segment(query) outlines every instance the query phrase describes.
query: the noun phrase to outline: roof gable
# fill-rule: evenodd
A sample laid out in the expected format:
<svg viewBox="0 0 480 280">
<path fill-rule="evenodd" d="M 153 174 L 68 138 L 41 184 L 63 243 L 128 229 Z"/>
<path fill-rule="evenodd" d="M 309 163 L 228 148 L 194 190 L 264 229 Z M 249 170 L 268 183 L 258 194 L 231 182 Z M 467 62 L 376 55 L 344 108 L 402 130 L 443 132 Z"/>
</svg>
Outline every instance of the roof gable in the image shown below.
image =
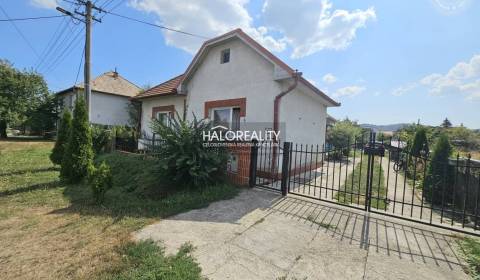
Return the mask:
<svg viewBox="0 0 480 280">
<path fill-rule="evenodd" d="M 194 73 L 201 62 L 206 56 L 209 50 L 213 47 L 233 38 L 237 38 L 244 42 L 245 44 L 253 49 L 263 57 L 274 65 L 274 72 L 275 78 L 279 79 L 292 78 L 296 71 L 289 66 L 269 51 L 240 29 L 236 29 L 234 30 L 209 40 L 205 41 L 191 62 L 178 84 L 178 90 L 182 91 L 183 84 L 189 80 Z M 329 106 L 340 106 L 340 104 L 328 96 L 305 79 L 300 76 L 299 81 L 316 94 L 323 98 Z"/>
</svg>

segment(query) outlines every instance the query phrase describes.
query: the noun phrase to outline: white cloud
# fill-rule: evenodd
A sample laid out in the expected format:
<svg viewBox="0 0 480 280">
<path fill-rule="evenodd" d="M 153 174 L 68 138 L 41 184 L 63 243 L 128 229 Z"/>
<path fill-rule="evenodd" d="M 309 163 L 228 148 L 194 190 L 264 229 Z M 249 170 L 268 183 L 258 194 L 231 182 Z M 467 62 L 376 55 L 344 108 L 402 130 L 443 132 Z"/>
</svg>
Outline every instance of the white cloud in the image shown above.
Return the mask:
<svg viewBox="0 0 480 280">
<path fill-rule="evenodd" d="M 338 9 L 332 11 L 332 3 L 327 0 L 280 1 L 270 0 L 266 0 L 263 9 L 263 15 L 268 26 L 273 28 L 285 35 L 285 39 L 293 48 L 292 58 L 300 58 L 325 49 L 342 50 L 348 47 L 356 36 L 357 29 L 365 27 L 367 21 L 376 19 L 375 9 L 371 7 L 365 10 L 356 10 L 350 11 Z"/>
<path fill-rule="evenodd" d="M 480 55 L 475 55 L 467 62 L 460 62 L 451 68 L 447 73 L 442 75 L 437 73 L 428 75 L 420 80 L 420 84 L 427 87 L 429 93 L 433 95 L 460 94 L 465 95 L 467 99 L 480 99 Z"/>
<path fill-rule="evenodd" d="M 330 84 L 334 83 L 338 80 L 337 79 L 333 74 L 329 73 L 325 74 L 322 79 L 324 83 Z"/>
<path fill-rule="evenodd" d="M 128 3 L 134 8 L 141 11 L 153 13 L 160 17 L 160 23 L 171 28 L 182 30 L 208 37 L 213 37 L 227 32 L 237 28 L 241 28 L 256 40 L 268 49 L 274 51 L 281 51 L 285 49 L 286 45 L 285 40 L 278 40 L 267 34 L 270 30 L 264 26 L 253 27 L 253 20 L 245 7 L 249 0 L 213 0 L 209 1 L 193 0 L 188 1 L 168 0 L 132 0 Z M 163 31 L 165 38 L 167 44 L 173 46 L 180 48 L 188 52 L 192 53 L 196 52 L 203 41 L 202 39 L 196 38 L 165 30 Z"/>
<path fill-rule="evenodd" d="M 30 0 L 30 3 L 35 6 L 37 7 L 49 9 L 55 9 L 58 5 L 58 1 L 56 0 Z"/>
<path fill-rule="evenodd" d="M 392 91 L 392 95 L 397 96 L 401 96 L 411 91 L 417 87 L 419 85 L 416 83 L 410 83 L 410 84 L 403 86 L 397 88 Z"/>
<path fill-rule="evenodd" d="M 336 90 L 336 92 L 332 95 L 335 97 L 353 97 L 365 91 L 366 89 L 365 87 L 357 86 L 348 86 Z"/>
</svg>

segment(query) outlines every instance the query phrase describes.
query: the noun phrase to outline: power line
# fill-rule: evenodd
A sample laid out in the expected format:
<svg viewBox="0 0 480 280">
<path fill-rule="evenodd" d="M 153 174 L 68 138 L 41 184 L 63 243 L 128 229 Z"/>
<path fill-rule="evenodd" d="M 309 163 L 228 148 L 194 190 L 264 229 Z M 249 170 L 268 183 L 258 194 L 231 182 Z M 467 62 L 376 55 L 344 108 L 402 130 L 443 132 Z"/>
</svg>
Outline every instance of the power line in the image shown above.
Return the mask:
<svg viewBox="0 0 480 280">
<path fill-rule="evenodd" d="M 73 85 L 74 87 L 77 83 L 79 75 L 83 60 L 85 51 L 85 46 L 84 46 L 81 57 L 80 64 L 79 64 L 77 72 L 75 81 Z"/>
<path fill-rule="evenodd" d="M 40 56 L 28 39 L 27 39 L 23 33 L 17 26 L 14 22 L 15 21 L 9 21 L 13 26 L 19 34 L 27 44 L 29 47 L 38 58 L 40 58 Z M 7 19 L 11 19 L 10 18 L 2 6 L 0 4 L 0 9 Z"/>
<path fill-rule="evenodd" d="M 55 63 L 71 44 L 75 38 L 70 41 L 69 41 L 75 34 L 75 30 L 70 27 L 69 22 L 67 22 L 60 34 L 55 42 L 49 50 L 43 60 L 46 64 L 41 65 L 40 63 L 37 67 L 39 68 L 43 67 L 44 68 L 51 68 Z M 66 31 L 68 32 L 63 37 L 62 39 L 62 36 L 69 27 L 71 32 Z M 45 59 L 50 55 L 50 59 Z M 67 43 L 69 45 L 65 48 L 64 48 Z M 58 44 L 56 43 L 59 42 Z"/>
<path fill-rule="evenodd" d="M 74 37 L 57 57 L 48 67 L 45 71 L 47 73 L 53 71 L 71 52 L 74 48 L 72 46 L 73 43 L 79 41 L 78 39 L 81 39 L 80 35 L 82 34 L 85 28 L 83 28 L 77 32 Z"/>
<path fill-rule="evenodd" d="M 38 60 L 35 69 L 39 69 L 38 68 L 43 62 L 50 53 L 51 51 L 58 41 L 58 39 L 62 36 L 66 27 L 65 23 L 67 19 L 63 18 L 62 22 L 58 25 L 54 33 L 48 43 L 45 47 L 41 54 L 41 59 Z M 64 25 L 64 27 L 62 30 L 62 25 Z M 68 21 L 67 24 L 68 26 Z"/>
<path fill-rule="evenodd" d="M 42 19 L 49 19 L 56 18 L 65 17 L 65 15 L 57 15 L 55 16 L 42 16 L 36 17 L 18 18 L 14 18 L 0 19 L 0 22 L 5 22 L 10 21 L 8 22 L 21 21 L 33 20 Z"/>
<path fill-rule="evenodd" d="M 122 15 L 109 11 L 103 11 L 103 12 L 119 17 L 133 21 L 137 22 L 156 27 L 174 32 L 180 33 L 182 34 L 191 36 L 204 39 L 211 39 L 209 38 L 204 36 L 191 33 L 179 30 L 164 26 L 152 23 L 137 19 Z"/>
</svg>

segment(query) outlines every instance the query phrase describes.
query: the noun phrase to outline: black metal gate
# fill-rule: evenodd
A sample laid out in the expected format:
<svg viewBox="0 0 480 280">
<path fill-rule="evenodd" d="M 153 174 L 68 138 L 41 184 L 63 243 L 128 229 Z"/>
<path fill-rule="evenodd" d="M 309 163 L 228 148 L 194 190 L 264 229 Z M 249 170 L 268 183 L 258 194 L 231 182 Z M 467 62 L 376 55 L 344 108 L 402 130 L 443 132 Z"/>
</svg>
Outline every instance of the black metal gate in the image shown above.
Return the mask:
<svg viewBox="0 0 480 280">
<path fill-rule="evenodd" d="M 250 172 L 250 185 L 280 192 L 284 195 L 290 194 L 342 205 L 375 213 L 480 236 L 480 211 L 479 207 L 480 193 L 480 166 L 472 164 L 470 158 L 462 159 L 458 157 L 447 162 L 434 161 L 425 153 L 415 154 L 408 150 L 406 143 L 393 139 L 376 141 L 376 134 L 371 132 L 369 136 L 357 139 L 341 148 L 329 148 L 325 146 L 296 144 L 289 142 L 281 143 L 259 143 L 252 146 Z"/>
</svg>

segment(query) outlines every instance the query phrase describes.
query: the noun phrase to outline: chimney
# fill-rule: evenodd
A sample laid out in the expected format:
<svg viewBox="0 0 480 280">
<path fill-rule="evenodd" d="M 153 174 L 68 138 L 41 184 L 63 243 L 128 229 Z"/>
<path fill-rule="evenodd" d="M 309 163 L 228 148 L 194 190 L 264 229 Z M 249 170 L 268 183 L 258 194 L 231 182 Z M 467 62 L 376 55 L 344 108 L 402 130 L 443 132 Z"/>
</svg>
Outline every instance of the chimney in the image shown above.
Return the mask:
<svg viewBox="0 0 480 280">
<path fill-rule="evenodd" d="M 113 72 L 113 77 L 116 78 L 118 77 L 118 74 L 116 66 L 115 69 Z"/>
</svg>

